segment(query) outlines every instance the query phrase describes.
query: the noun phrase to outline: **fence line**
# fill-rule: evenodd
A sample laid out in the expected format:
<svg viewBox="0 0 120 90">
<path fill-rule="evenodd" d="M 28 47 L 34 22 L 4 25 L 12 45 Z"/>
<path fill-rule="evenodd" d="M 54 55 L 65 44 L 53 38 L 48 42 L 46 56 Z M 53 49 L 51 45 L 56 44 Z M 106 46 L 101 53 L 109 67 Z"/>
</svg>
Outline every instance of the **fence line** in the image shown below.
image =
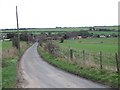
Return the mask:
<svg viewBox="0 0 120 90">
<path fill-rule="evenodd" d="M 112 53 L 105 53 L 101 51 L 99 52 L 93 52 L 82 50 L 78 50 L 66 48 L 67 49 L 61 50 L 59 51 L 63 54 L 60 54 L 67 59 L 77 63 L 84 67 L 88 67 L 102 70 L 107 70 L 115 72 L 119 72 L 118 57 L 117 52 L 114 56 Z"/>
</svg>

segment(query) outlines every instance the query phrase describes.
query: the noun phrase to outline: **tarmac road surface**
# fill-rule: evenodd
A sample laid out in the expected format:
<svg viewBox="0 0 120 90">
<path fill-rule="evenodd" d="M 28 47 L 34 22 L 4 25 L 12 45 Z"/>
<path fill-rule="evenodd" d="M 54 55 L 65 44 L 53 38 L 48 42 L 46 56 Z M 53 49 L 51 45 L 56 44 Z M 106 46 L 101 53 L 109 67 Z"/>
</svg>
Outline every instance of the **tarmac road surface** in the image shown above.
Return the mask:
<svg viewBox="0 0 120 90">
<path fill-rule="evenodd" d="M 24 54 L 21 59 L 21 63 L 19 64 L 21 64 L 22 72 L 22 76 L 25 80 L 26 82 L 22 84 L 22 87 L 25 88 L 108 88 L 107 86 L 96 83 L 83 78 L 77 76 L 66 72 L 57 68 L 56 68 L 44 61 L 42 59 L 39 55 L 37 51 L 37 47 L 38 43 L 36 43 L 32 45 Z"/>
</svg>

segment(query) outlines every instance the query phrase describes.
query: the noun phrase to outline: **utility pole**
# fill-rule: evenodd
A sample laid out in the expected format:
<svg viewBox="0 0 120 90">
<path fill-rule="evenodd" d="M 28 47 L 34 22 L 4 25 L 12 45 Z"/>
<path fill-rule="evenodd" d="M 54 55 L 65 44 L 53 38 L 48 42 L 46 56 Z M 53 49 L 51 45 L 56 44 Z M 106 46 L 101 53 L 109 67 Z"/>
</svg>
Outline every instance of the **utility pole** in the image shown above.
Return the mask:
<svg viewBox="0 0 120 90">
<path fill-rule="evenodd" d="M 20 40 L 19 29 L 18 16 L 17 5 L 16 7 L 16 15 L 17 27 L 17 41 L 18 39 L 17 44 L 19 46 L 17 46 L 20 53 Z"/>
</svg>

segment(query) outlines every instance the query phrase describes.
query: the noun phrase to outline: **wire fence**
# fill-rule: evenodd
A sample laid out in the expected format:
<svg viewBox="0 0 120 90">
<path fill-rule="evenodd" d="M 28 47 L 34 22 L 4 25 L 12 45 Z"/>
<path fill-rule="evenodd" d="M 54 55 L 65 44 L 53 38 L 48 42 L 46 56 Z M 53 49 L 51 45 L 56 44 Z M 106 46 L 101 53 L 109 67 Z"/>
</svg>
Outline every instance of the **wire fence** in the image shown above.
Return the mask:
<svg viewBox="0 0 120 90">
<path fill-rule="evenodd" d="M 98 51 L 89 51 L 85 50 L 71 49 L 70 47 L 62 49 L 63 48 L 56 47 L 58 46 L 54 44 L 50 41 L 46 43 L 44 48 L 50 53 L 57 57 L 59 57 L 66 58 L 64 59 L 73 63 L 77 63 L 75 64 L 82 66 L 80 67 L 85 67 L 89 68 L 98 69 L 102 71 L 103 70 L 105 70 L 119 73 L 120 71 L 120 67 L 118 66 L 120 66 L 119 62 L 120 64 L 118 57 L 119 59 L 118 53 L 110 53 L 106 52 L 108 53 L 102 51 L 96 52 Z"/>
<path fill-rule="evenodd" d="M 63 57 L 67 60 L 71 61 L 78 64 L 82 67 L 86 67 L 98 69 L 102 70 L 106 70 L 114 72 L 119 72 L 119 68 L 118 55 L 117 53 L 113 54 L 114 53 L 108 53 L 100 51 L 100 52 L 87 51 L 83 50 L 79 50 L 67 48 L 63 49 L 60 49 L 60 53 L 62 57 Z"/>
</svg>

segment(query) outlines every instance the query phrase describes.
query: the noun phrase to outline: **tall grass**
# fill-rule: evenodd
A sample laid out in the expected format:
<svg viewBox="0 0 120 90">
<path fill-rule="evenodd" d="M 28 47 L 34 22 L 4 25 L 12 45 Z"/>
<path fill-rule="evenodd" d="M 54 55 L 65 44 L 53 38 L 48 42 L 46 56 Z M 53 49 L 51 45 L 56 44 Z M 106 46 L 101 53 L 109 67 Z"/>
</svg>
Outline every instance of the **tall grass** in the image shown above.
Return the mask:
<svg viewBox="0 0 120 90">
<path fill-rule="evenodd" d="M 85 51 L 85 49 L 83 54 L 83 50 L 78 50 L 72 49 L 73 51 L 73 57 L 72 61 L 78 64 L 83 67 L 87 67 L 92 68 L 90 67 L 100 69 L 101 64 L 100 63 L 100 52 L 89 51 Z M 118 72 L 117 71 L 116 61 L 115 54 L 111 53 L 106 53 L 102 52 L 101 61 L 102 59 L 102 69 L 107 70 L 114 72 Z M 60 48 L 61 56 L 65 58 L 66 60 L 71 61 L 70 56 L 70 49 L 68 48 L 64 49 L 66 48 L 62 49 L 61 50 Z"/>
<path fill-rule="evenodd" d="M 58 41 L 54 41 L 55 44 L 58 45 L 59 45 L 61 51 L 60 51 L 63 56 L 67 59 L 69 59 L 70 55 L 70 48 L 74 49 L 73 50 L 73 55 L 74 59 L 73 57 L 74 62 L 79 63 L 79 64 L 84 66 L 93 67 L 100 68 L 100 50 L 102 53 L 102 61 L 103 69 L 108 70 L 115 72 L 116 72 L 117 68 L 116 63 L 115 53 L 119 52 L 118 51 L 118 38 L 88 38 L 84 39 L 80 39 L 76 40 L 69 39 L 71 40 L 65 40 L 64 43 L 59 43 Z M 84 58 L 83 55 L 83 49 L 85 52 Z M 85 60 L 82 59 L 85 58 Z"/>
<path fill-rule="evenodd" d="M 3 46 L 4 48 L 2 52 L 2 88 L 15 88 L 16 87 L 17 79 L 17 67 L 18 61 L 20 57 L 20 55 L 22 55 L 29 46 L 26 42 L 20 42 L 21 51 L 20 49 L 21 54 L 20 52 L 19 54 L 19 51 L 15 48 L 13 48 L 11 44 L 13 43 L 9 42 L 6 42 L 12 47 L 7 46 L 7 48 L 4 47 L 4 44 L 6 44 L 4 41 Z"/>
</svg>

